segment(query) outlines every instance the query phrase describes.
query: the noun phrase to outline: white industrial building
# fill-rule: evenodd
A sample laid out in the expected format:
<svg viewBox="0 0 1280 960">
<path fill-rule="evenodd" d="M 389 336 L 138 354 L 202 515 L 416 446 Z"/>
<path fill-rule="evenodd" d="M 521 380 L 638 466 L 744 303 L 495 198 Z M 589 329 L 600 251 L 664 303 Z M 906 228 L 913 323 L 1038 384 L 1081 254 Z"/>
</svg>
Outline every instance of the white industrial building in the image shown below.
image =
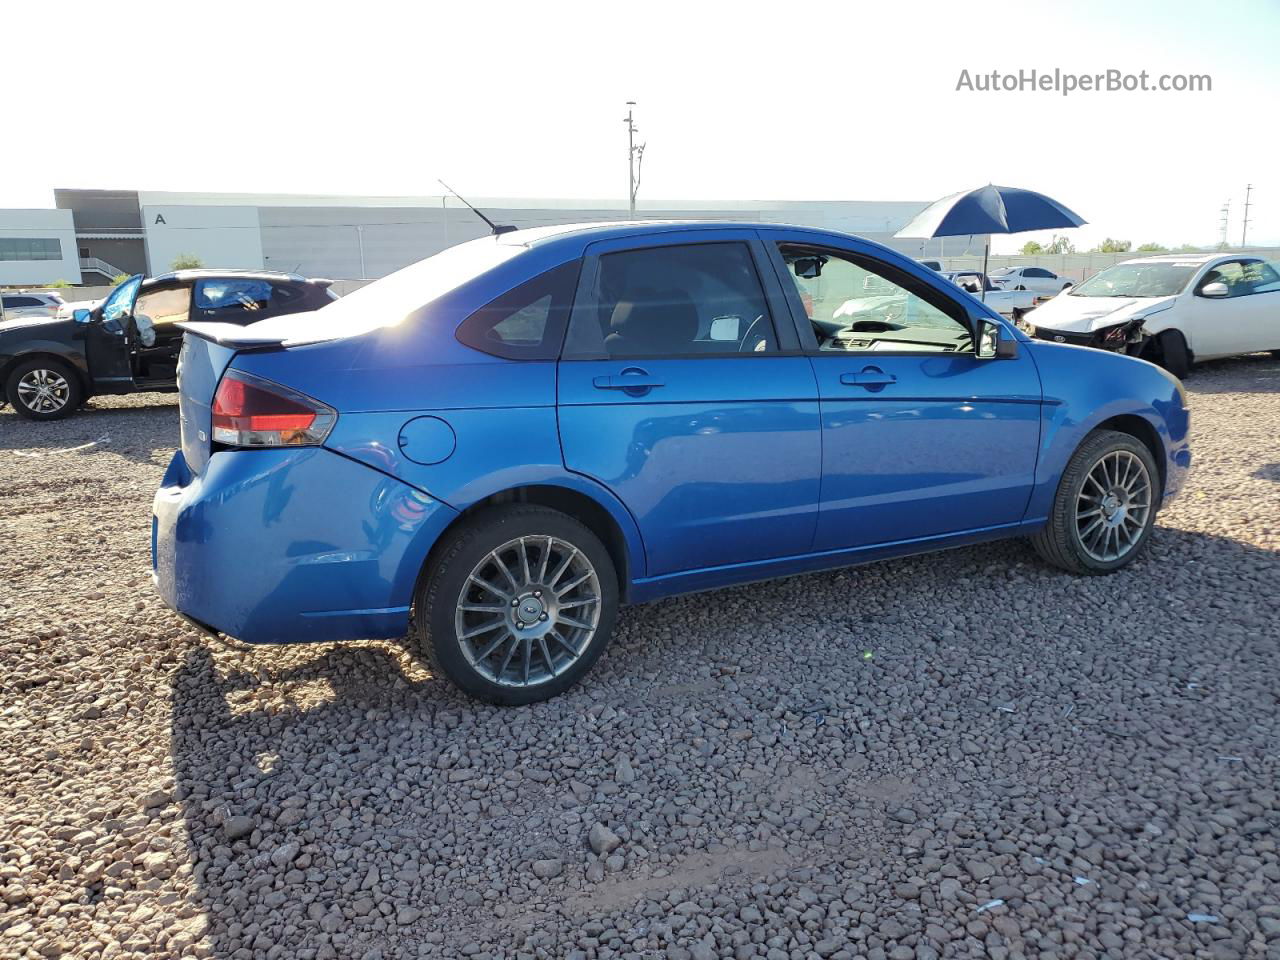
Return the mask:
<svg viewBox="0 0 1280 960">
<path fill-rule="evenodd" d="M 0 209 L 0 286 L 32 286 L 52 283 L 62 280 L 75 285 L 82 281 L 77 252 L 77 243 L 72 211 L 61 209 Z"/>
<path fill-rule="evenodd" d="M 118 273 L 159 273 L 168 270 L 177 256 L 191 256 L 207 267 L 267 268 L 338 279 L 376 278 L 460 242 L 486 234 L 487 227 L 453 196 L 393 197 L 246 194 L 55 189 L 56 210 L 0 211 L 0 256 L 6 248 L 4 240 L 57 236 L 61 259 L 0 260 L 0 284 L 42 284 L 62 279 L 91 286 L 107 283 Z M 667 202 L 645 202 L 636 214 L 643 219 L 710 219 L 810 225 L 878 239 L 916 257 L 962 254 L 969 248 L 981 251 L 984 238 L 939 240 L 894 240 L 891 235 L 924 206 L 927 201 Z M 467 197 L 495 222 L 525 227 L 560 223 L 627 219 L 626 203 L 592 200 Z M 26 246 L 22 252 L 47 254 L 49 245 Z"/>
</svg>

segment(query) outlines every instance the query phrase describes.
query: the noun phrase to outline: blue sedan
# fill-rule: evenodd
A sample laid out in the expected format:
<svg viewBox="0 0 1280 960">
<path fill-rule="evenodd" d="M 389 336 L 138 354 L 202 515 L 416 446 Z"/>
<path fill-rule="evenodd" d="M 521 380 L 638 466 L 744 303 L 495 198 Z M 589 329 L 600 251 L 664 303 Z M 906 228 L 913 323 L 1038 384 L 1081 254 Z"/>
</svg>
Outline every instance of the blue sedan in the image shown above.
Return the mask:
<svg viewBox="0 0 1280 960">
<path fill-rule="evenodd" d="M 473 696 L 508 705 L 546 699 L 579 680 L 607 645 L 620 604 L 1008 537 L 1028 536 L 1044 559 L 1076 574 L 1109 574 L 1140 555 L 1160 507 L 1179 491 L 1190 463 L 1185 395 L 1179 381 L 1150 363 L 1115 354 L 1032 340 L 939 275 L 879 244 L 833 232 L 761 224 L 631 223 L 566 226 L 503 233 L 463 244 L 397 272 L 313 313 L 270 319 L 251 326 L 187 323 L 180 372 L 181 443 L 153 503 L 153 564 L 157 588 L 168 606 L 206 630 L 257 643 L 414 636 L 436 667 Z"/>
</svg>

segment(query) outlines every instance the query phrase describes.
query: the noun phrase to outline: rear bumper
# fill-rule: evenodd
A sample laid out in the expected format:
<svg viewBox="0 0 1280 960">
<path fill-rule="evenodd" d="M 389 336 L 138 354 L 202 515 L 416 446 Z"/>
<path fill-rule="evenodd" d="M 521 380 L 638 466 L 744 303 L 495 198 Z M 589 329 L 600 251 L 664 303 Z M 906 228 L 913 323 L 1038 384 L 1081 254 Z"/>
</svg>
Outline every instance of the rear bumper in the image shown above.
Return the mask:
<svg viewBox="0 0 1280 960">
<path fill-rule="evenodd" d="M 153 502 L 152 539 L 153 580 L 164 602 L 178 613 L 216 631 L 250 643 L 321 641 L 405 635 L 415 582 L 430 547 L 457 513 L 407 484 L 321 447 L 225 452 L 214 453 L 201 476 L 192 474 L 181 452 L 175 453 Z"/>
</svg>

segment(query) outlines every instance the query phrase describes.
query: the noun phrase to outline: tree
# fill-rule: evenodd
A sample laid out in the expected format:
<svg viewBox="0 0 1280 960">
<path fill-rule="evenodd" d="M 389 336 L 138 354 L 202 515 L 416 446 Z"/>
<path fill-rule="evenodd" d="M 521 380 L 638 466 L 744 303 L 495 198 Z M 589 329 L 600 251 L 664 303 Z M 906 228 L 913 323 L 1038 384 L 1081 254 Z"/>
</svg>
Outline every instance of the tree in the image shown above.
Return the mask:
<svg viewBox="0 0 1280 960">
<path fill-rule="evenodd" d="M 122 272 L 116 275 L 112 278 L 111 283 L 113 286 L 118 285 L 130 278 L 130 274 Z"/>
<path fill-rule="evenodd" d="M 1052 242 L 1042 250 L 1047 254 L 1068 254 L 1077 252 L 1075 247 L 1067 237 L 1058 235 L 1054 235 Z"/>
<path fill-rule="evenodd" d="M 1044 249 L 1043 245 L 1036 241 L 1027 241 L 1021 249 L 1021 253 L 1025 255 L 1035 255 L 1044 253 Z"/>
<path fill-rule="evenodd" d="M 177 255 L 171 263 L 170 268 L 174 270 L 194 269 L 203 267 L 203 264 L 199 257 L 191 254 L 182 253 Z"/>
<path fill-rule="evenodd" d="M 1187 244 L 1183 243 L 1177 248 L 1176 252 L 1187 253 L 1192 253 L 1201 252 L 1201 248 L 1195 245 Z"/>
<path fill-rule="evenodd" d="M 1148 242 L 1140 245 L 1136 248 L 1137 252 L 1153 252 L 1151 253 L 1167 252 L 1168 248 L 1161 244 L 1154 242 Z"/>
<path fill-rule="evenodd" d="M 1098 246 L 1089 252 L 1110 253 L 1122 253 L 1131 251 L 1131 242 L 1126 240 L 1122 241 L 1113 239 L 1108 237 Z"/>
<path fill-rule="evenodd" d="M 66 280 L 61 278 L 46 286 L 49 288 L 54 289 L 63 289 L 68 288 L 72 285 Z"/>
</svg>

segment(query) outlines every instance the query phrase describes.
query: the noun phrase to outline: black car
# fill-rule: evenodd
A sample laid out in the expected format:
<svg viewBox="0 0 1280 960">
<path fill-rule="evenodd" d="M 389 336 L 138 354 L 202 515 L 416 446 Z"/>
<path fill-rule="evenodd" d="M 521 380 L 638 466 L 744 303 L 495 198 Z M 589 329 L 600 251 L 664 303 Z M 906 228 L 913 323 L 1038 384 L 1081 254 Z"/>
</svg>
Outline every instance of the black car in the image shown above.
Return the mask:
<svg viewBox="0 0 1280 960">
<path fill-rule="evenodd" d="M 54 420 L 70 415 L 92 395 L 174 390 L 182 332 L 175 324 L 189 320 L 226 322 L 243 325 L 270 317 L 319 309 L 337 298 L 329 288 L 332 281 L 267 271 L 183 270 L 147 279 L 138 274 L 121 283 L 94 310 L 76 310 L 71 318 L 26 318 L 0 323 L 0 380 L 5 396 L 19 414 L 32 420 Z"/>
</svg>

